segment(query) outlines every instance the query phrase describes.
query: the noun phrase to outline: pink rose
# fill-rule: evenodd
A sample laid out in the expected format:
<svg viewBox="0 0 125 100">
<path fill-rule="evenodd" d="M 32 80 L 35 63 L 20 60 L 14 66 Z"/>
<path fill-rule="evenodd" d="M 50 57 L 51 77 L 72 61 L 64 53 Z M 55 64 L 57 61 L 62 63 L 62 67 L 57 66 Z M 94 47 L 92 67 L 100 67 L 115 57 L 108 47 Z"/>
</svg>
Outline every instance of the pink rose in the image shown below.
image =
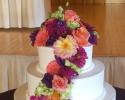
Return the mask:
<svg viewBox="0 0 125 100">
<path fill-rule="evenodd" d="M 48 35 L 48 31 L 47 33 L 46 29 L 42 28 L 44 29 L 41 29 L 38 33 L 36 37 L 35 44 L 35 46 L 45 46 L 49 36 Z"/>
<path fill-rule="evenodd" d="M 72 10 L 66 10 L 64 14 L 64 19 L 67 21 L 75 21 L 79 22 L 80 19 L 79 16 L 76 14 L 77 13 Z"/>
<path fill-rule="evenodd" d="M 85 46 L 89 44 L 88 40 L 90 35 L 86 28 L 85 27 L 82 27 L 78 28 L 78 29 L 73 31 L 73 35 L 75 39 L 80 46 Z"/>
<path fill-rule="evenodd" d="M 60 73 L 59 72 L 60 66 L 59 65 L 56 61 L 55 59 L 54 61 L 52 61 L 48 64 L 47 69 L 47 73 L 53 74 L 52 75 Z"/>
<path fill-rule="evenodd" d="M 64 92 L 66 89 L 68 84 L 68 80 L 64 77 L 65 78 L 59 77 L 61 76 L 54 75 L 54 77 L 52 81 L 53 88 L 57 91 L 60 92 Z"/>
</svg>

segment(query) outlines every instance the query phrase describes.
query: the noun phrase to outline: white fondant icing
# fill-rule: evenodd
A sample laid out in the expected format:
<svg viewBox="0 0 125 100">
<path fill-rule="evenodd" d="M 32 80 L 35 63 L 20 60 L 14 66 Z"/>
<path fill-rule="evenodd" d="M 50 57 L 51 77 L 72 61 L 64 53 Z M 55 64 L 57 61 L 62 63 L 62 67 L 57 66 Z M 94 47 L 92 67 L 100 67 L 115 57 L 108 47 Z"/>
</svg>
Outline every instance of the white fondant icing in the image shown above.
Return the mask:
<svg viewBox="0 0 125 100">
<path fill-rule="evenodd" d="M 104 81 L 104 65 L 100 62 L 95 60 L 94 62 L 95 64 L 94 69 L 92 71 L 85 73 L 84 73 L 80 75 L 74 79 L 72 80 L 73 84 L 73 87 L 71 93 L 71 98 L 72 96 L 71 100 L 93 100 L 100 96 L 101 96 L 101 93 L 102 95 L 104 89 L 103 85 Z"/>
<path fill-rule="evenodd" d="M 28 88 L 28 92 L 29 96 L 34 95 L 35 90 L 37 86 L 38 86 L 40 81 L 41 81 L 42 77 L 42 74 L 37 71 L 37 67 L 36 64 L 32 64 L 34 65 L 29 66 L 27 70 L 27 78 Z"/>
<path fill-rule="evenodd" d="M 92 70 L 93 70 L 94 66 L 93 60 L 90 66 L 92 67 L 85 68 L 87 69 L 82 68 L 82 72 L 80 74 L 86 73 Z"/>
<path fill-rule="evenodd" d="M 105 82 L 104 85 L 104 86 L 106 93 L 103 99 L 102 100 L 116 100 L 116 92 L 114 88 L 109 84 Z M 100 100 L 99 98 L 96 100 Z"/>
<path fill-rule="evenodd" d="M 96 100 L 103 100 L 104 96 L 105 98 L 106 92 L 105 88 L 103 88 L 103 90 L 102 94 L 98 97 L 97 96 Z"/>
<path fill-rule="evenodd" d="M 46 47 L 38 47 L 38 52 L 39 62 L 39 66 L 38 67 L 40 68 L 37 68 L 39 72 L 44 73 L 46 73 L 46 69 L 48 64 L 55 59 L 54 53 L 52 52 L 54 52 L 53 49 L 54 48 Z"/>
<path fill-rule="evenodd" d="M 93 66 L 91 66 L 93 62 L 92 61 L 92 57 L 93 49 L 93 45 L 89 45 L 91 46 L 82 47 L 85 49 L 88 59 L 87 57 L 86 62 L 83 68 L 82 67 L 82 71 L 83 73 L 88 71 L 92 70 Z"/>
</svg>

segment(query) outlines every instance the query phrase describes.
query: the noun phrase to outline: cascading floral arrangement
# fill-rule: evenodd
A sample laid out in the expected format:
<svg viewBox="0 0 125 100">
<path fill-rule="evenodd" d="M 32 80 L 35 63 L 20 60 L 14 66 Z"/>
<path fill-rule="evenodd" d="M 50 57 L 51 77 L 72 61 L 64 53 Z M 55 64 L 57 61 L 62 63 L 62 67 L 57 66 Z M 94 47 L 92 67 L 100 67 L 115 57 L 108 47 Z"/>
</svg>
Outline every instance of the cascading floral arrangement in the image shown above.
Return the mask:
<svg viewBox="0 0 125 100">
<path fill-rule="evenodd" d="M 77 14 L 77 13 L 72 10 L 65 10 L 61 7 L 59 7 L 56 11 L 50 14 L 46 21 L 42 23 L 41 28 L 32 32 L 30 36 L 32 43 L 33 46 L 38 46 L 36 47 L 45 46 L 51 47 L 54 49 L 55 59 L 55 60 L 50 62 L 47 67 L 46 74 L 45 72 L 44 76 L 36 89 L 35 94 L 35 96 L 31 96 L 29 100 L 69 100 L 70 94 L 72 87 L 72 79 L 81 73 L 81 68 L 83 68 L 84 67 L 87 57 L 86 53 L 83 47 L 85 46 L 94 45 L 97 43 L 97 33 L 93 27 L 83 22 Z"/>
</svg>

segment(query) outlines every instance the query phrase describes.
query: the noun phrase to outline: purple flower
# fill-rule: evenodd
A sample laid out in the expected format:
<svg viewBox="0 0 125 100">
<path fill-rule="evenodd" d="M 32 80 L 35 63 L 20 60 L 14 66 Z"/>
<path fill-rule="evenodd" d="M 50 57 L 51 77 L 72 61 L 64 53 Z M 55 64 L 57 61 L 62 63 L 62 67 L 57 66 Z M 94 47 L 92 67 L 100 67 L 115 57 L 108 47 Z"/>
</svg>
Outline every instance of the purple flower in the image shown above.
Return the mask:
<svg viewBox="0 0 125 100">
<path fill-rule="evenodd" d="M 97 45 L 97 35 L 92 34 L 91 33 L 88 41 L 90 42 L 90 43 L 95 45 L 96 43 Z"/>
<path fill-rule="evenodd" d="M 97 44 L 97 35 L 93 34 L 95 33 L 95 28 L 92 26 L 82 21 L 81 22 L 86 28 L 90 34 L 89 41 L 88 39 L 89 43 L 90 43 L 94 45 Z"/>
<path fill-rule="evenodd" d="M 46 96 L 32 96 L 31 95 L 30 100 L 48 100 L 48 97 Z"/>
<path fill-rule="evenodd" d="M 55 41 L 60 37 L 66 37 L 68 32 L 68 28 L 67 27 L 66 22 L 58 19 L 52 19 L 48 20 L 45 24 L 45 25 L 49 34 L 49 38 L 46 44 L 48 46 L 52 46 Z"/>
<path fill-rule="evenodd" d="M 62 67 L 60 70 L 60 74 L 58 75 L 63 76 L 65 76 L 68 80 L 69 78 L 69 83 L 70 81 L 73 77 L 74 77 L 78 75 L 79 74 L 75 72 L 75 71 L 68 67 Z"/>
<path fill-rule="evenodd" d="M 55 56 L 55 58 L 57 62 L 61 67 L 65 67 L 65 60 L 60 58 L 60 57 Z"/>
<path fill-rule="evenodd" d="M 92 26 L 82 21 L 81 22 L 86 28 L 90 34 L 93 34 L 95 30 L 96 29 Z"/>
<path fill-rule="evenodd" d="M 45 73 L 43 79 L 41 81 L 45 84 L 47 84 L 45 85 L 49 88 L 52 88 L 52 85 L 53 75 L 49 74 L 50 73 Z"/>
<path fill-rule="evenodd" d="M 69 61 L 70 61 L 76 65 L 81 68 L 84 67 L 87 57 L 87 55 L 84 49 L 85 48 L 79 47 L 77 50 L 77 54 L 76 55 L 71 57 L 70 59 L 69 57 Z"/>
<path fill-rule="evenodd" d="M 33 47 L 36 39 L 37 34 L 39 31 L 39 29 L 38 29 L 34 31 L 30 34 L 31 43 L 32 41 L 32 45 Z"/>
</svg>

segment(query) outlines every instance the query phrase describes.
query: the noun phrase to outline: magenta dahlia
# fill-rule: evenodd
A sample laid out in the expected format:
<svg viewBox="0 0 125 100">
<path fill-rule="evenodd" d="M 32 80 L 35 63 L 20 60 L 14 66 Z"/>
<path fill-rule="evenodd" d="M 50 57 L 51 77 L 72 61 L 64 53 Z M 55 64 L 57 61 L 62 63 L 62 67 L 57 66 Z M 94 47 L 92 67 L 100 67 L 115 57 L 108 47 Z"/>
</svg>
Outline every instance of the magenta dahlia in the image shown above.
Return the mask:
<svg viewBox="0 0 125 100">
<path fill-rule="evenodd" d="M 67 22 L 57 19 L 50 19 L 45 23 L 45 27 L 46 27 L 49 34 L 49 38 L 46 44 L 48 46 L 52 46 L 55 41 L 60 37 L 64 37 L 68 36 L 66 35 L 70 33 L 68 33 L 68 29 L 66 23 Z"/>
<path fill-rule="evenodd" d="M 74 77 L 78 75 L 79 74 L 72 69 L 68 67 L 63 67 L 61 68 L 60 69 L 60 76 L 64 76 L 68 79 L 70 80 Z"/>
<path fill-rule="evenodd" d="M 46 96 L 32 96 L 31 95 L 30 100 L 48 100 L 48 97 Z"/>
<path fill-rule="evenodd" d="M 87 57 L 87 55 L 83 47 L 79 47 L 77 50 L 77 54 L 76 55 L 71 57 L 70 59 L 69 57 L 69 61 L 70 61 L 76 65 L 81 68 L 84 67 Z"/>
</svg>

